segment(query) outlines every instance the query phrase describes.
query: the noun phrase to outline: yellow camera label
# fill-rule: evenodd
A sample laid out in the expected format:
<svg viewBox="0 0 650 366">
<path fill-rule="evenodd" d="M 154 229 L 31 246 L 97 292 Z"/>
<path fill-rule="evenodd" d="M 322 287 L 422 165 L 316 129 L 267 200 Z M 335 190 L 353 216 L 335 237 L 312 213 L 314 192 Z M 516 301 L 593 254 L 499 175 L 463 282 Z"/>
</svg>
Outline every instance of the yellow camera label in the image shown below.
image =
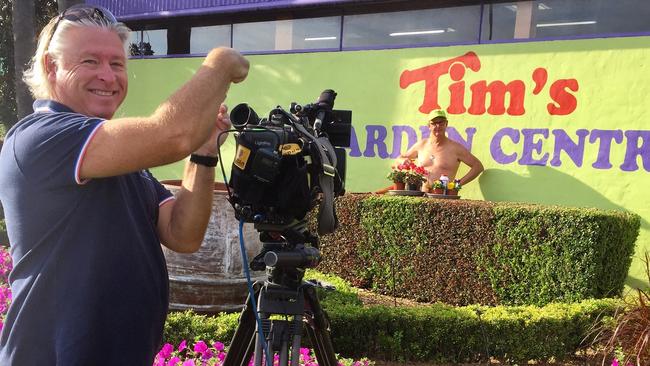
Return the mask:
<svg viewBox="0 0 650 366">
<path fill-rule="evenodd" d="M 294 143 L 289 143 L 291 144 L 287 144 L 281 145 L 280 151 L 282 156 L 289 155 L 295 155 L 299 154 L 302 150 L 300 146 L 298 144 Z"/>
<path fill-rule="evenodd" d="M 244 170 L 246 166 L 248 160 L 250 156 L 251 150 L 245 146 L 239 145 L 237 149 L 234 161 L 234 165 L 238 167 L 239 169 Z"/>
</svg>

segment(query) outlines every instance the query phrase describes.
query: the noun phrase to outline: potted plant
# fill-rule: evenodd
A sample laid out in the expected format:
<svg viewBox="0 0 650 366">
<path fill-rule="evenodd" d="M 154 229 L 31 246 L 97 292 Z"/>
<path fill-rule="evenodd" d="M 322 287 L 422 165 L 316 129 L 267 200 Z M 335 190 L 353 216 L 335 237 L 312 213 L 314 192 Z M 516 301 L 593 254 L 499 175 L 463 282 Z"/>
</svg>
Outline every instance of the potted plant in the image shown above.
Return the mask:
<svg viewBox="0 0 650 366">
<path fill-rule="evenodd" d="M 451 182 L 447 183 L 447 187 L 441 180 L 434 180 L 429 186 L 433 194 L 449 195 L 453 196 L 458 195 L 458 193 L 462 187 L 458 179 Z"/>
<path fill-rule="evenodd" d="M 446 194 L 449 195 L 458 195 L 458 193 L 460 190 L 462 188 L 459 180 L 454 180 L 453 182 L 449 182 L 447 187 Z"/>
<path fill-rule="evenodd" d="M 435 180 L 430 184 L 430 188 L 434 194 L 444 194 L 444 186 L 441 180 Z"/>
<path fill-rule="evenodd" d="M 390 170 L 392 171 L 387 175 L 387 179 L 388 179 L 394 183 L 393 188 L 393 189 L 398 190 L 404 190 L 405 188 L 405 182 L 406 172 L 403 170 L 399 169 L 399 167 L 394 167 Z"/>
<path fill-rule="evenodd" d="M 428 173 L 425 169 L 421 166 L 416 165 L 413 160 L 408 159 L 398 166 L 397 169 L 404 172 L 404 180 L 407 190 L 412 190 L 419 191 L 421 187 L 422 183 L 426 182 L 426 177 Z"/>
</svg>

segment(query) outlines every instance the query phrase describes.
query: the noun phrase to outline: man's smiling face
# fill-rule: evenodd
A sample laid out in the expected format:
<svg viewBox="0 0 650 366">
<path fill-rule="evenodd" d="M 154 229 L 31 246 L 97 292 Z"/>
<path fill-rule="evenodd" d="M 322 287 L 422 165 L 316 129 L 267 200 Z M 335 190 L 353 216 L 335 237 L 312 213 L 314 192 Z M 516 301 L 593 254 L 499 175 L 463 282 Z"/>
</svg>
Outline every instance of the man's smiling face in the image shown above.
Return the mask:
<svg viewBox="0 0 650 366">
<path fill-rule="evenodd" d="M 63 48 L 62 57 L 56 61 L 56 66 L 48 64 L 48 80 L 52 86 L 53 99 L 69 107 L 76 112 L 89 116 L 110 119 L 121 104 L 126 96 L 128 85 L 128 78 L 126 72 L 126 54 L 122 43 L 118 35 L 113 31 L 90 27 L 73 27 L 65 35 L 67 43 Z"/>
</svg>

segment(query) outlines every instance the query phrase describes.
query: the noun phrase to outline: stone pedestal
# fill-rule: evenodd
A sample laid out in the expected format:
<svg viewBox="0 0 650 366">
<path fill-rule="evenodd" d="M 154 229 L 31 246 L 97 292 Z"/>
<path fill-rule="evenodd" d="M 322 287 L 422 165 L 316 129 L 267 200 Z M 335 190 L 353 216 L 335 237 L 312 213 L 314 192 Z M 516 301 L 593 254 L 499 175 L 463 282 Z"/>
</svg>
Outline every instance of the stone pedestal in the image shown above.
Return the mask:
<svg viewBox="0 0 650 366">
<path fill-rule="evenodd" d="M 170 309 L 175 310 L 191 309 L 200 313 L 215 313 L 225 311 L 241 311 L 247 296 L 246 280 L 243 267 L 239 241 L 239 223 L 235 217 L 233 208 L 227 200 L 228 196 L 223 183 L 215 183 L 212 213 L 203 243 L 197 252 L 190 254 L 176 253 L 163 246 L 163 250 L 167 263 L 170 287 Z M 259 239 L 259 233 L 253 228 L 253 224 L 245 223 L 243 230 L 244 242 L 249 261 L 262 250 L 262 245 Z M 180 188 L 180 181 L 163 181 L 164 186 L 175 194 Z M 265 272 L 251 272 L 252 281 L 265 279 Z"/>
</svg>

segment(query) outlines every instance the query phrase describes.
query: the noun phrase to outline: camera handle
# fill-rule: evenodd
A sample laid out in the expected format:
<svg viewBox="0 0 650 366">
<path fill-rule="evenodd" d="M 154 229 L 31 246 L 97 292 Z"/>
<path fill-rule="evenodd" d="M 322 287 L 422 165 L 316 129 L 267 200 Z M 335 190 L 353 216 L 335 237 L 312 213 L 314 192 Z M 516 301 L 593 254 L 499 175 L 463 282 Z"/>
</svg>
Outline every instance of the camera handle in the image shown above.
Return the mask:
<svg viewBox="0 0 650 366">
<path fill-rule="evenodd" d="M 334 232 L 338 226 L 338 222 L 334 208 L 334 180 L 336 176 L 336 170 L 337 160 L 334 148 L 326 137 L 315 137 L 303 126 L 298 123 L 294 123 L 294 127 L 311 141 L 316 148 L 318 154 L 314 157 L 320 165 L 319 182 L 323 196 L 319 209 L 318 226 L 318 234 L 321 235 Z"/>
</svg>

